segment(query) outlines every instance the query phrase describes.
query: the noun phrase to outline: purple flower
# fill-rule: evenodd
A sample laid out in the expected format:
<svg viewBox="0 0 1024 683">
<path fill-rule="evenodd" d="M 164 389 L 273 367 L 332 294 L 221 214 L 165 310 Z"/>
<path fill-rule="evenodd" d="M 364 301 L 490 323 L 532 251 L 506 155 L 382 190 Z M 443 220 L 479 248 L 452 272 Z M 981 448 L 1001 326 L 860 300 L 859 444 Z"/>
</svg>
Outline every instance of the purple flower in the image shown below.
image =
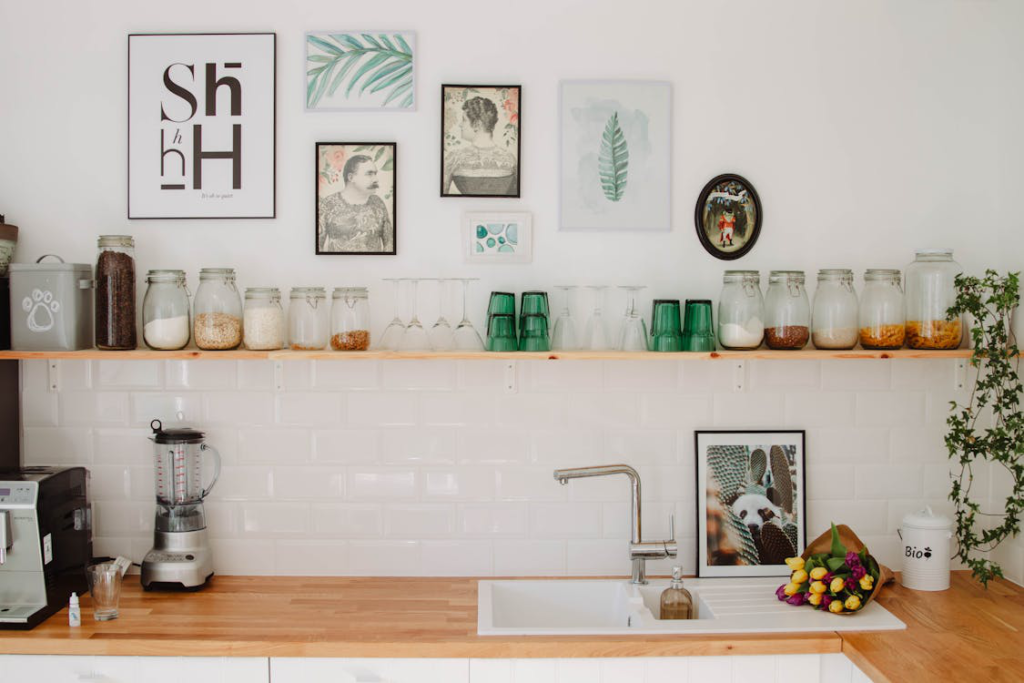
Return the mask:
<svg viewBox="0 0 1024 683">
<path fill-rule="evenodd" d="M 783 601 L 787 600 L 787 595 L 786 597 L 784 590 L 786 585 L 780 585 L 776 592 L 776 597 L 777 595 L 778 600 Z"/>
<path fill-rule="evenodd" d="M 800 606 L 804 604 L 806 596 L 806 593 L 797 593 L 792 596 L 788 598 L 787 603 L 794 606 Z"/>
<path fill-rule="evenodd" d="M 829 604 L 833 601 L 834 598 L 826 593 L 827 594 L 822 594 L 822 599 L 821 606 L 824 608 L 828 608 Z"/>
<path fill-rule="evenodd" d="M 830 584 L 834 577 L 833 573 L 832 572 L 828 572 L 823 578 L 822 580 L 826 585 Z"/>
<path fill-rule="evenodd" d="M 867 570 L 861 565 L 857 565 L 852 568 L 852 578 L 859 581 L 862 578 L 867 574 Z"/>
<path fill-rule="evenodd" d="M 845 558 L 845 561 L 847 565 L 851 570 L 855 567 L 860 565 L 860 558 L 856 553 L 852 552 L 848 552 Z"/>
<path fill-rule="evenodd" d="M 847 590 L 853 591 L 857 588 L 858 584 L 856 579 L 851 576 L 846 579 L 845 585 Z"/>
</svg>

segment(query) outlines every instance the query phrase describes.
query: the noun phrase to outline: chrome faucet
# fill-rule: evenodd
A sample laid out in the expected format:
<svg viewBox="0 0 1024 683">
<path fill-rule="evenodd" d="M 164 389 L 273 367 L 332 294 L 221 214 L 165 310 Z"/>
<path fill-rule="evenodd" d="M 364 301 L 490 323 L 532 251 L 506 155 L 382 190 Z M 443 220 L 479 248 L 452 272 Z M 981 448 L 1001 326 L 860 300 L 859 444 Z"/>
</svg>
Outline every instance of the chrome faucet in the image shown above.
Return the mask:
<svg viewBox="0 0 1024 683">
<path fill-rule="evenodd" d="M 631 466 L 620 464 L 554 470 L 554 477 L 560 484 L 566 485 L 570 479 L 621 474 L 625 475 L 630 479 L 631 493 L 631 527 L 630 558 L 632 562 L 632 571 L 631 584 L 647 584 L 646 571 L 646 560 L 676 557 L 678 550 L 674 532 L 674 515 L 670 520 L 670 539 L 662 541 L 642 541 L 641 505 L 641 483 L 639 474 Z"/>
</svg>

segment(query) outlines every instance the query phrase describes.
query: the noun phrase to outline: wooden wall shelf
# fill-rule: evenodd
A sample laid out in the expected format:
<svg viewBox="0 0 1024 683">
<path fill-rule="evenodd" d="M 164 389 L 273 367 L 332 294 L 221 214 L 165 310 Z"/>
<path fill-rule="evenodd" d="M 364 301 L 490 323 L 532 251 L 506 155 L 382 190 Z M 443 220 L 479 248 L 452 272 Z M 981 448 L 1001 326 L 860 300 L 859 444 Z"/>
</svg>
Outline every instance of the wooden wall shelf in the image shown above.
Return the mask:
<svg viewBox="0 0 1024 683">
<path fill-rule="evenodd" d="M 58 359 L 79 360 L 269 360 L 279 361 L 302 360 L 585 360 L 803 360 L 850 359 L 968 359 L 972 352 L 967 349 L 944 351 L 901 349 L 889 351 L 871 351 L 860 349 L 837 351 L 810 349 L 795 351 L 779 351 L 767 349 L 748 351 L 683 352 L 675 353 L 600 351 L 502 352 L 407 352 L 375 351 L 353 352 L 280 350 L 276 351 L 205 351 L 193 348 L 176 351 L 135 350 L 127 351 L 107 351 L 95 349 L 76 351 L 0 351 L 0 360 Z"/>
</svg>

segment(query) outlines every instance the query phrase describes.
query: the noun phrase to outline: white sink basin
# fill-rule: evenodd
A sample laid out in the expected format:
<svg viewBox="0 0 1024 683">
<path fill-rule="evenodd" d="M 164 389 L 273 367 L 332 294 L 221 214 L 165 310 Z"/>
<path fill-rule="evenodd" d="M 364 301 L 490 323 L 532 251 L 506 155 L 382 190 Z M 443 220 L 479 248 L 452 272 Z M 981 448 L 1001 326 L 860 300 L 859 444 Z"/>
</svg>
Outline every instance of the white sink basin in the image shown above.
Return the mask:
<svg viewBox="0 0 1024 683">
<path fill-rule="evenodd" d="M 689 579 L 684 583 L 694 598 L 697 615 L 693 620 L 663 620 L 659 618 L 661 593 L 668 585 L 668 580 L 653 580 L 646 586 L 633 586 L 626 580 L 532 580 L 480 581 L 478 588 L 478 635 L 567 635 L 760 633 L 891 630 L 906 629 L 905 624 L 875 602 L 853 616 L 842 617 L 804 607 L 798 608 L 777 600 L 774 592 L 782 578 L 728 579 Z"/>
</svg>

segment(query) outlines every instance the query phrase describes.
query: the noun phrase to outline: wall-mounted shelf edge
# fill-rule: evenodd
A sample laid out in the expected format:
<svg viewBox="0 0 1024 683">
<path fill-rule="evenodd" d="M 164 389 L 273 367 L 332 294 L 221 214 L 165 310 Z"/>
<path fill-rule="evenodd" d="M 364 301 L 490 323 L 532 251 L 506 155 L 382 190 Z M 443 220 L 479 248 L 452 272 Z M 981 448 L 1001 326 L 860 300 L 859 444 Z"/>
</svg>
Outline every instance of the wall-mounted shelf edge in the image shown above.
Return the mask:
<svg viewBox="0 0 1024 683">
<path fill-rule="evenodd" d="M 504 352 L 470 352 L 462 351 L 440 352 L 415 352 L 371 351 L 353 352 L 277 350 L 271 351 L 234 350 L 228 351 L 205 351 L 193 348 L 176 351 L 136 350 L 124 351 L 109 351 L 94 349 L 75 351 L 0 351 L 0 360 L 60 359 L 73 360 L 271 360 L 275 361 L 304 360 L 600 360 L 662 360 L 816 360 L 839 359 L 958 359 L 969 358 L 972 352 L 967 349 L 943 351 L 903 349 L 887 351 L 873 351 L 858 349 L 839 351 L 812 349 L 789 351 L 762 349 L 747 351 L 685 352 L 675 353 L 600 351 Z"/>
</svg>

